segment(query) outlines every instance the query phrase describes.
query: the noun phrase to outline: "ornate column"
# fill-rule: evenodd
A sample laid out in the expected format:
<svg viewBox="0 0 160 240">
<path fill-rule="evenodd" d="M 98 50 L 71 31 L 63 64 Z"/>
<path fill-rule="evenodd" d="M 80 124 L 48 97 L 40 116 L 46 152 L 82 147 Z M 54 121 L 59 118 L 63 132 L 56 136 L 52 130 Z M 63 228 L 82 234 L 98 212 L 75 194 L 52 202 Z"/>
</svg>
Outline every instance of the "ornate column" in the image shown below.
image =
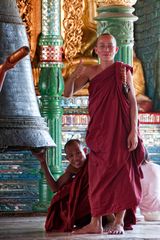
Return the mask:
<svg viewBox="0 0 160 240">
<path fill-rule="evenodd" d="M 48 166 L 51 172 L 54 176 L 56 178 L 60 176 L 62 172 L 61 153 L 62 146 L 61 145 L 61 141 L 62 109 L 60 104 L 61 100 L 61 96 L 64 88 L 63 78 L 62 77 L 61 70 L 63 65 L 62 62 L 62 46 L 63 42 L 61 37 L 60 24 L 60 0 L 42 0 L 42 31 L 39 42 L 40 50 L 40 65 L 41 69 L 39 83 L 39 89 L 41 97 L 40 100 L 40 108 L 42 116 L 46 119 L 50 132 L 50 133 L 56 144 L 56 148 L 49 149 L 47 152 L 47 156 Z M 40 210 L 47 208 L 51 198 L 52 193 L 50 191 L 45 179 L 42 171 L 41 170 L 40 191 L 40 199 L 39 204 Z"/>
<path fill-rule="evenodd" d="M 116 38 L 119 49 L 118 53 L 115 60 L 122 61 L 131 65 L 133 64 L 133 55 L 134 35 L 133 24 L 138 18 L 132 14 L 135 9 L 131 6 L 135 4 L 137 0 L 96 0 L 97 4 L 97 9 L 98 15 L 95 19 L 97 22 L 97 33 L 98 35 L 102 33 L 111 33 Z"/>
</svg>

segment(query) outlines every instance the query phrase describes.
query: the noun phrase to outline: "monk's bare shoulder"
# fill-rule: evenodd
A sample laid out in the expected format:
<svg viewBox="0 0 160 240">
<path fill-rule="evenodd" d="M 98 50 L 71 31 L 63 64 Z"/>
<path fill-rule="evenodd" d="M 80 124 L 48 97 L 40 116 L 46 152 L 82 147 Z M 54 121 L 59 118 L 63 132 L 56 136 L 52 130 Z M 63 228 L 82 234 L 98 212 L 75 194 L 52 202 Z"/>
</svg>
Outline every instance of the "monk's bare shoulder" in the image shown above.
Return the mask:
<svg viewBox="0 0 160 240">
<path fill-rule="evenodd" d="M 91 81 L 97 74 L 98 71 L 99 73 L 99 64 L 94 64 L 96 65 L 87 66 L 86 69 L 89 81 L 90 80 Z"/>
</svg>

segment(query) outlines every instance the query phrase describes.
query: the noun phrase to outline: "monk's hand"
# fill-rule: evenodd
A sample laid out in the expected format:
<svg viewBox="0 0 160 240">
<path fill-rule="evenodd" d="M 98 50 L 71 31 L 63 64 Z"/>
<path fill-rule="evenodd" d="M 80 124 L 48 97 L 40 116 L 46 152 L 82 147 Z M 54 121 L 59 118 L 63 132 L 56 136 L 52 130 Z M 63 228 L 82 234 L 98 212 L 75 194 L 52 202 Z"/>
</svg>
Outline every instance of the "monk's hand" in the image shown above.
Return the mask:
<svg viewBox="0 0 160 240">
<path fill-rule="evenodd" d="M 40 162 L 42 164 L 46 162 L 46 148 L 43 148 L 39 149 L 34 149 L 33 148 L 32 153 Z"/>
<path fill-rule="evenodd" d="M 129 135 L 127 140 L 128 150 L 131 151 L 135 150 L 137 146 L 138 142 L 138 139 L 137 132 L 133 131 L 131 131 Z"/>
<path fill-rule="evenodd" d="M 81 58 L 80 61 L 77 65 L 77 67 L 76 67 L 74 72 L 73 73 L 73 77 L 76 79 L 83 75 L 84 71 L 85 73 L 86 68 L 87 67 L 83 65 L 83 62 Z"/>
</svg>

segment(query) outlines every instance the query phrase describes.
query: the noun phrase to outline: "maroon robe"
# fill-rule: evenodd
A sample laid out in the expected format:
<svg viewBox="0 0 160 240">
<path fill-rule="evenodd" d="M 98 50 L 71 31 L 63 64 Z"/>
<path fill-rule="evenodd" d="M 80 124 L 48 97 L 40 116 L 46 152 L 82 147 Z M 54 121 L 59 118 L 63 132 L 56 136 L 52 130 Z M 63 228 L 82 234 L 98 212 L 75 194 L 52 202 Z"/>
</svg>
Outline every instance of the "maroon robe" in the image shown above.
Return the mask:
<svg viewBox="0 0 160 240">
<path fill-rule="evenodd" d="M 74 225 L 78 225 L 80 227 L 90 222 L 90 208 L 88 196 L 88 160 L 86 160 L 83 167 L 80 170 L 68 183 L 59 190 L 53 198 L 49 207 L 46 221 L 45 226 L 46 231 L 62 231 L 60 232 L 72 231 Z"/>
<path fill-rule="evenodd" d="M 46 232 L 54 231 L 59 232 L 68 232 L 73 230 L 74 225 L 81 227 L 89 223 L 91 219 L 91 213 L 89 204 L 88 191 L 88 159 L 80 171 L 76 174 L 75 178 L 71 179 L 61 190 L 59 190 L 53 198 L 49 207 L 45 225 Z M 132 224 L 136 224 L 135 213 L 131 210 L 126 213 L 124 224 L 124 229 L 132 229 Z M 104 217 L 103 221 L 104 227 L 107 222 Z"/>
<path fill-rule="evenodd" d="M 138 146 L 135 151 L 129 152 L 127 146 L 127 139 L 131 129 L 130 108 L 128 100 L 123 91 L 121 75 L 120 76 L 122 64 L 121 62 L 116 62 L 92 79 L 89 88 L 89 110 L 90 120 L 87 132 L 86 140 L 87 144 L 90 149 L 89 160 L 89 196 L 92 216 L 102 216 L 107 214 L 114 213 L 137 206 L 140 200 L 141 195 L 140 174 L 141 173 L 139 165 L 144 157 L 144 148 L 142 142 L 138 136 Z M 126 64 L 126 70 L 133 70 L 130 66 Z"/>
</svg>

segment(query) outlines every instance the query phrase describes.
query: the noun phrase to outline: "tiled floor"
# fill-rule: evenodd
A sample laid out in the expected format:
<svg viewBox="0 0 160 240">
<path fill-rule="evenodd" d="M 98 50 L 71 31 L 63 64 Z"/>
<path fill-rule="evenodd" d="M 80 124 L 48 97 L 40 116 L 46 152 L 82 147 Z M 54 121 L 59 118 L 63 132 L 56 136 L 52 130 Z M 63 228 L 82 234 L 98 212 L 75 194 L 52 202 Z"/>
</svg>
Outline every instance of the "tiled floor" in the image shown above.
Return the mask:
<svg viewBox="0 0 160 240">
<path fill-rule="evenodd" d="M 141 217 L 137 224 L 132 231 L 128 231 L 124 233 L 126 234 L 120 236 L 103 234 L 97 234 L 93 235 L 91 234 L 79 235 L 75 235 L 68 233 L 51 233 L 49 234 L 45 233 L 43 226 L 44 226 L 45 216 L 38 216 L 20 217 L 10 216 L 12 217 L 2 216 L 0 218 L 0 239 L 7 240 L 53 240 L 51 239 L 58 240 L 94 240 L 117 239 L 126 239 L 131 240 L 138 239 L 136 240 L 143 239 L 160 239 L 160 222 L 144 222 Z"/>
</svg>

